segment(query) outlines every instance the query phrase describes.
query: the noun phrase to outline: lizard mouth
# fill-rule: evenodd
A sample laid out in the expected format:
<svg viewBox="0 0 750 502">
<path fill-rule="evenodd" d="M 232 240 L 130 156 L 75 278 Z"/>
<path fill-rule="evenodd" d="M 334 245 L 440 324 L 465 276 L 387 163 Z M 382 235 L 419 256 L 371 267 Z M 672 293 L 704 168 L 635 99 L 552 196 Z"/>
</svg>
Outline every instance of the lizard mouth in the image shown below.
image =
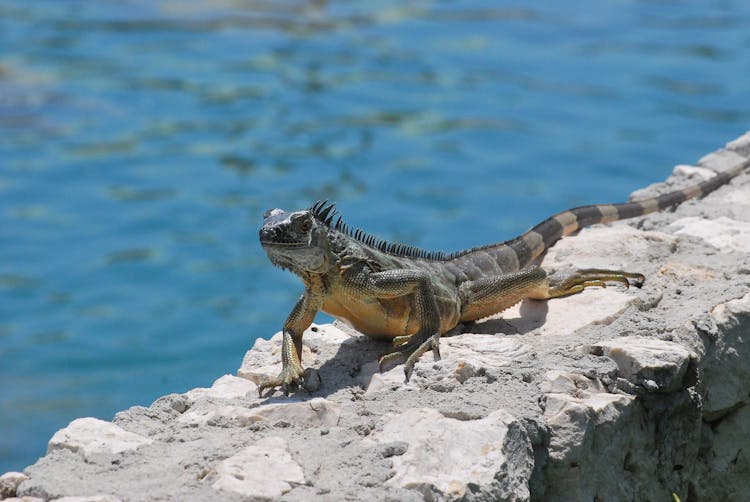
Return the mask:
<svg viewBox="0 0 750 502">
<path fill-rule="evenodd" d="M 291 242 L 269 241 L 261 241 L 261 245 L 265 247 L 289 248 L 299 248 L 304 247 L 307 243 L 299 242 Z"/>
</svg>

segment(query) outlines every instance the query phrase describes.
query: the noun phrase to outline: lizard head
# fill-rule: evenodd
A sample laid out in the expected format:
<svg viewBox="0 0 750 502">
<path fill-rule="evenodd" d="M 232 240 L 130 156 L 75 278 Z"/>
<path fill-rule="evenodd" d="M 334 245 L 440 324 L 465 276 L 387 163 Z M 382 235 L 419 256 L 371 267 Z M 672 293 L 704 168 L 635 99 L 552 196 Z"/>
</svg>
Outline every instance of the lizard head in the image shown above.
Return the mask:
<svg viewBox="0 0 750 502">
<path fill-rule="evenodd" d="M 327 269 L 329 263 L 330 245 L 327 234 L 327 226 L 316 218 L 313 209 L 291 212 L 287 212 L 280 209 L 272 209 L 265 212 L 264 221 L 259 233 L 260 241 L 273 264 L 298 274 L 305 272 L 322 273 Z"/>
</svg>

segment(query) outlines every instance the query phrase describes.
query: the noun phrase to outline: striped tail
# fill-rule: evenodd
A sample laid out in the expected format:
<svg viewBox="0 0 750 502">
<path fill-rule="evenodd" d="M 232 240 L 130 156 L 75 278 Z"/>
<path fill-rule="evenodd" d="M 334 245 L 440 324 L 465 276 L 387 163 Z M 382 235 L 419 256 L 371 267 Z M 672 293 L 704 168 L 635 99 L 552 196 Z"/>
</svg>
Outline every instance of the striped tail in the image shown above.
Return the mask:
<svg viewBox="0 0 750 502">
<path fill-rule="evenodd" d="M 520 236 L 504 243 L 515 252 L 519 269 L 525 267 L 563 236 L 571 234 L 584 227 L 599 223 L 605 223 L 649 214 L 681 203 L 689 199 L 706 195 L 729 181 L 750 166 L 750 159 L 732 168 L 718 173 L 707 181 L 656 197 L 625 203 L 592 205 L 577 207 L 557 214 L 547 219 Z"/>
</svg>

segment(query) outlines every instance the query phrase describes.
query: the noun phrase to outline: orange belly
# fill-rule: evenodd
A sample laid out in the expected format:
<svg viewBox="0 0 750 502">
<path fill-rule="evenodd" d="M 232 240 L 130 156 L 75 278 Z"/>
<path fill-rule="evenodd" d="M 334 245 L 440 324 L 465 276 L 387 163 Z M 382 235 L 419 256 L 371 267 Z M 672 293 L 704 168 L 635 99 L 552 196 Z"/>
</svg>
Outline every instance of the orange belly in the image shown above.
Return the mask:
<svg viewBox="0 0 750 502">
<path fill-rule="evenodd" d="M 373 338 L 382 339 L 391 339 L 395 337 L 413 333 L 418 329 L 416 320 L 411 321 L 411 306 L 407 297 L 388 300 L 377 299 L 341 302 L 334 298 L 327 299 L 323 306 L 323 311 L 349 324 L 358 331 Z"/>
<path fill-rule="evenodd" d="M 413 302 L 410 296 L 388 299 L 348 300 L 344 303 L 334 298 L 329 298 L 324 302 L 323 311 L 350 325 L 361 333 L 373 338 L 388 340 L 398 336 L 411 335 L 419 330 L 419 320 L 413 308 Z M 459 315 L 453 302 L 437 300 L 441 314 L 441 334 L 457 325 Z"/>
</svg>

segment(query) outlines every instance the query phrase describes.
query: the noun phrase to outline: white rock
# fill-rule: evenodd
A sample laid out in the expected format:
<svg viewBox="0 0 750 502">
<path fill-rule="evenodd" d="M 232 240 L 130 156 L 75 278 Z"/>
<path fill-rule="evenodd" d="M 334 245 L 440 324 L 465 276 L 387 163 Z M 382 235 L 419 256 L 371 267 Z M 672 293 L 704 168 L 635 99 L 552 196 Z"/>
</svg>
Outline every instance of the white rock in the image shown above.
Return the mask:
<svg viewBox="0 0 750 502">
<path fill-rule="evenodd" d="M 713 421 L 735 408 L 741 403 L 746 402 L 750 393 L 750 323 L 750 292 L 742 297 L 718 305 L 711 310 L 711 318 L 716 324 L 716 334 L 707 345 L 699 364 L 705 391 L 703 407 L 706 420 Z"/>
<path fill-rule="evenodd" d="M 221 405 L 198 403 L 186 412 L 181 415 L 177 418 L 177 422 L 192 426 L 204 425 L 209 423 L 214 424 L 218 424 L 224 421 L 236 426 L 245 426 L 253 422 L 251 418 L 253 409 L 246 406 L 230 404 Z"/>
<path fill-rule="evenodd" d="M 590 346 L 588 352 L 597 355 L 610 357 L 617 364 L 619 376 L 648 389 L 660 392 L 673 392 L 684 387 L 683 382 L 690 363 L 696 359 L 696 355 L 678 343 L 651 338 L 629 336 L 599 342 Z"/>
<path fill-rule="evenodd" d="M 115 454 L 136 449 L 141 446 L 152 443 L 152 440 L 143 436 L 129 432 L 112 423 L 94 418 L 87 417 L 74 420 L 67 427 L 56 432 L 48 443 L 47 453 L 57 449 L 68 449 L 75 452 L 79 452 L 85 459 L 95 454 Z"/>
<path fill-rule="evenodd" d="M 599 382 L 577 374 L 554 370 L 547 373 L 541 387 L 546 396 L 545 417 L 551 422 L 559 425 L 569 421 L 572 409 L 575 414 L 592 412 L 596 421 L 606 420 L 617 414 L 617 408 L 628 405 L 635 399 L 631 396 L 608 393 L 605 387 Z"/>
<path fill-rule="evenodd" d="M 677 220 L 667 228 L 677 235 L 688 235 L 697 237 L 716 248 L 721 252 L 748 252 L 750 248 L 750 223 L 734 220 L 723 216 L 715 219 L 710 219 L 695 217 L 688 217 Z"/>
<path fill-rule="evenodd" d="M 237 373 L 239 377 L 248 379 L 259 385 L 265 379 L 278 377 L 282 367 L 281 352 L 282 332 L 278 332 L 269 340 L 257 339 L 252 348 L 246 352 L 240 368 Z M 309 368 L 314 362 L 315 358 L 313 350 L 320 345 L 333 345 L 337 346 L 350 339 L 350 335 L 333 325 L 329 324 L 321 325 L 313 324 L 303 333 L 302 365 Z"/>
<path fill-rule="evenodd" d="M 23 473 L 11 471 L 0 476 L 0 500 L 15 496 L 18 486 L 23 482 L 29 479 L 29 477 Z"/>
<path fill-rule="evenodd" d="M 46 502 L 45 499 L 41 498 L 28 496 L 23 496 L 25 497 L 13 497 L 5 499 L 1 499 L 5 502 Z"/>
<path fill-rule="evenodd" d="M 677 165 L 673 168 L 672 175 L 673 178 L 681 180 L 686 178 L 689 179 L 694 177 L 697 178 L 696 182 L 700 182 L 705 181 L 715 176 L 716 172 L 710 169 L 689 165 Z"/>
<path fill-rule="evenodd" d="M 254 397 L 258 397 L 258 386 L 253 382 L 245 378 L 242 378 L 227 374 L 216 380 L 210 388 L 198 388 L 190 390 L 186 394 L 189 401 L 193 402 L 199 399 L 208 397 L 222 399 L 230 399 L 243 397 L 247 395 Z"/>
<path fill-rule="evenodd" d="M 377 360 L 370 361 L 362 365 L 358 378 L 358 382 L 362 387 L 366 389 L 366 395 L 372 395 L 378 392 L 389 389 L 394 390 L 400 388 L 418 388 L 421 381 L 420 375 L 424 366 L 428 364 L 434 364 L 434 360 L 431 352 L 424 354 L 415 365 L 415 372 L 409 382 L 405 382 L 405 376 L 402 363 L 385 369 L 387 370 L 381 372 Z"/>
<path fill-rule="evenodd" d="M 654 254 L 669 254 L 677 239 L 668 233 L 638 230 L 628 225 L 620 224 L 611 226 L 596 226 L 582 229 L 577 235 L 564 237 L 549 250 L 543 261 L 544 268 L 563 269 L 601 268 L 606 269 L 632 269 L 634 264 L 642 263 L 644 258 Z M 633 273 L 639 270 L 628 270 Z"/>
<path fill-rule="evenodd" d="M 750 312 L 750 292 L 742 297 L 718 305 L 712 309 L 711 314 L 712 318 L 720 325 L 730 327 L 741 324 L 741 317 L 746 317 Z"/>
<path fill-rule="evenodd" d="M 333 324 L 317 324 L 313 323 L 305 332 L 303 336 L 303 343 L 312 347 L 317 344 L 325 344 L 338 346 L 353 337 Z"/>
<path fill-rule="evenodd" d="M 450 380 L 462 383 L 471 377 L 484 373 L 487 369 L 506 367 L 529 353 L 529 346 L 521 342 L 518 338 L 486 334 L 465 333 L 440 339 L 441 361 L 435 361 L 431 351 L 424 354 L 416 365 L 412 378 L 406 384 L 402 364 L 387 368 L 381 373 L 377 361 L 368 362 L 362 366 L 358 382 L 366 389 L 368 395 L 386 389 L 409 388 L 418 388 L 425 383 L 432 383 L 443 380 Z"/>
<path fill-rule="evenodd" d="M 124 499 L 112 495 L 102 494 L 96 494 L 98 495 L 84 496 L 68 496 L 51 500 L 50 502 L 124 502 Z"/>
<path fill-rule="evenodd" d="M 636 434 L 642 434 L 636 414 L 635 398 L 631 396 L 607 393 L 599 382 L 579 375 L 550 370 L 545 377 L 545 418 L 550 431 L 549 456 L 545 472 L 545 478 L 548 487 L 545 500 L 577 501 L 582 500 L 638 500 L 635 496 L 620 485 L 627 485 L 627 481 L 621 481 L 624 466 L 627 462 L 630 448 Z"/>
<path fill-rule="evenodd" d="M 390 419 L 381 431 L 374 434 L 372 439 L 380 443 L 404 442 L 408 444 L 408 450 L 402 455 L 392 457 L 395 474 L 386 484 L 420 491 L 428 499 L 447 497 L 452 499 L 461 497 L 466 493 L 467 485 L 472 484 L 488 489 L 490 484 L 497 482 L 492 494 L 497 500 L 529 500 L 528 482 L 533 466 L 533 454 L 529 440 L 524 430 L 510 414 L 503 410 L 495 411 L 483 419 L 463 421 L 445 417 L 435 409 L 423 408 L 409 410 Z"/>
<path fill-rule="evenodd" d="M 520 333 L 532 332 L 539 335 L 558 335 L 572 334 L 585 326 L 596 324 L 609 324 L 630 305 L 638 300 L 636 296 L 614 286 L 606 288 L 590 288 L 579 294 L 553 300 L 548 302 L 528 300 L 503 312 L 497 316 L 514 327 Z"/>
<path fill-rule="evenodd" d="M 750 132 L 746 132 L 744 135 L 731 141 L 726 144 L 726 149 L 733 151 L 742 155 L 746 157 L 750 157 Z"/>
<path fill-rule="evenodd" d="M 450 376 L 462 383 L 468 378 L 484 372 L 488 369 L 506 367 L 511 365 L 529 353 L 529 346 L 518 339 L 519 338 L 484 334 L 465 333 L 457 336 L 447 337 L 441 341 L 441 354 L 445 360 L 444 365 L 450 372 Z"/>
<path fill-rule="evenodd" d="M 746 160 L 743 156 L 734 151 L 723 149 L 711 153 L 699 159 L 698 164 L 703 167 L 719 172 L 729 169 Z"/>
<path fill-rule="evenodd" d="M 659 274 L 670 278 L 679 282 L 689 279 L 703 281 L 711 281 L 720 279 L 723 275 L 718 271 L 708 267 L 697 265 L 684 263 L 670 260 L 664 263 L 659 270 Z"/>
<path fill-rule="evenodd" d="M 283 421 L 299 427 L 333 426 L 337 425 L 341 411 L 341 405 L 323 398 L 314 398 L 309 400 L 301 401 L 293 400 L 251 407 L 230 404 L 219 406 L 214 404 L 198 405 L 180 416 L 177 421 L 185 424 L 200 425 L 212 422 L 217 423 L 223 420 L 238 426 L 245 426 L 255 422 L 267 421 L 272 424 Z"/>
<path fill-rule="evenodd" d="M 296 485 L 307 483 L 303 471 L 299 464 L 293 460 L 285 440 L 279 437 L 268 437 L 259 440 L 254 444 L 219 463 L 215 468 L 215 472 L 208 477 L 214 489 L 234 492 L 255 499 L 273 499 L 279 497 L 288 492 Z"/>
<path fill-rule="evenodd" d="M 722 198 L 722 202 L 731 208 L 735 210 L 733 216 L 741 220 L 747 221 L 746 216 L 744 219 L 741 215 L 748 215 L 746 207 L 750 205 L 750 186 L 745 186 L 743 187 L 738 187 L 727 194 Z"/>
</svg>

